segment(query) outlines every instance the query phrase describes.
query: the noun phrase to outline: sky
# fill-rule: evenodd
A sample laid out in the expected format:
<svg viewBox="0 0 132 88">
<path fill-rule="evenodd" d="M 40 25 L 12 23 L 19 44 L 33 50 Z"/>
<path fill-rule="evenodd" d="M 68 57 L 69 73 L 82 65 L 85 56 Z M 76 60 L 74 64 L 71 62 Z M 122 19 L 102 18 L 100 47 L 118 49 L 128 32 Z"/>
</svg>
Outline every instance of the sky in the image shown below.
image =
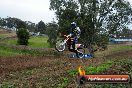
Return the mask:
<svg viewBox="0 0 132 88">
<path fill-rule="evenodd" d="M 132 0 L 128 0 L 130 3 L 132 7 Z"/>
<path fill-rule="evenodd" d="M 37 23 L 42 20 L 43 21 L 46 23 L 53 21 L 53 18 L 56 19 L 55 14 L 55 12 L 54 11 L 50 11 L 49 9 L 50 3 L 49 1 L 51 0 L 0 0 L 0 17 L 5 18 L 8 16 L 11 17 L 15 17 L 21 19 L 25 21 L 30 21 L 36 23 Z M 131 4 L 132 6 L 132 0 L 128 0 Z"/>
<path fill-rule="evenodd" d="M 49 8 L 50 3 L 49 1 L 51 0 L 0 0 L 0 17 L 5 18 L 8 16 L 10 17 L 14 17 L 19 18 L 25 21 L 30 21 L 36 23 L 37 23 L 42 20 L 43 21 L 46 23 L 53 21 L 53 17 L 55 20 L 55 13 L 54 11 L 50 11 Z"/>
</svg>

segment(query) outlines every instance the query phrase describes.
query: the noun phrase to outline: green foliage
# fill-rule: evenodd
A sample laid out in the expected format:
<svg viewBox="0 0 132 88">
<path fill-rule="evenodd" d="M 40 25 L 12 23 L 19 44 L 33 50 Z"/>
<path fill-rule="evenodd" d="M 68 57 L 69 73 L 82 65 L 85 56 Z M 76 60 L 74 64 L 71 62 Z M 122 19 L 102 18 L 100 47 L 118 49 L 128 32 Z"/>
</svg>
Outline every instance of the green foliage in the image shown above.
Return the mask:
<svg viewBox="0 0 132 88">
<path fill-rule="evenodd" d="M 36 32 L 34 31 L 38 28 L 36 28 L 36 24 L 29 21 L 26 22 L 27 28 L 30 32 Z"/>
<path fill-rule="evenodd" d="M 88 74 L 99 73 L 105 71 L 111 67 L 112 67 L 112 62 L 109 61 L 109 62 L 102 64 L 98 66 L 91 66 L 84 68 L 84 69 L 87 75 Z M 78 74 L 78 70 L 69 70 L 68 73 L 73 76 L 77 75 Z"/>
<path fill-rule="evenodd" d="M 6 22 L 2 17 L 0 20 L 0 26 L 6 26 Z"/>
<path fill-rule="evenodd" d="M 21 28 L 19 30 L 18 28 L 17 35 L 18 39 L 17 43 L 21 45 L 28 45 L 29 33 L 27 30 L 28 29 Z"/>
<path fill-rule="evenodd" d="M 106 63 L 99 66 L 93 67 L 86 67 L 85 69 L 87 74 L 90 74 L 102 72 L 110 68 L 111 66 L 112 68 L 112 62 L 108 62 L 110 63 Z"/>
<path fill-rule="evenodd" d="M 130 74 L 128 75 L 132 76 L 132 62 L 131 58 L 123 58 L 125 59 L 115 61 L 113 64 L 114 64 L 114 69 L 115 67 L 119 69 L 121 68 L 125 69 L 123 68 L 128 69 L 124 71 L 120 70 L 114 70 L 113 69 L 114 73 L 123 74 Z M 132 86 L 132 85 L 128 83 L 129 84 L 123 84 L 119 83 L 117 84 L 93 84 L 91 88 L 131 88 Z"/>
<path fill-rule="evenodd" d="M 29 84 L 27 80 L 23 80 L 22 83 L 23 88 L 29 88 Z"/>
<path fill-rule="evenodd" d="M 17 30 L 18 29 L 22 28 L 26 29 L 27 27 L 26 23 L 23 21 L 19 19 L 16 19 L 15 23 L 16 25 Z"/>
<path fill-rule="evenodd" d="M 57 38 L 58 25 L 53 21 L 52 23 L 47 24 L 46 34 L 48 35 L 49 39 L 46 41 L 49 42 L 50 46 L 53 47 L 55 45 Z"/>
<path fill-rule="evenodd" d="M 37 25 L 37 27 L 36 32 L 45 33 L 46 29 L 46 26 L 44 22 L 42 21 L 40 21 Z"/>
<path fill-rule="evenodd" d="M 3 83 L 1 85 L 0 83 L 0 88 L 16 88 L 15 84 Z"/>
<path fill-rule="evenodd" d="M 102 49 L 100 50 L 104 50 L 107 49 L 107 46 L 109 42 L 109 37 L 104 34 L 99 35 L 95 36 L 97 37 L 96 40 L 97 38 L 96 43 L 96 45 L 100 48 Z"/>
<path fill-rule="evenodd" d="M 57 88 L 64 88 L 68 83 L 68 78 L 63 78 L 63 82 L 57 85 Z"/>
<path fill-rule="evenodd" d="M 23 21 L 20 19 L 12 17 L 9 17 L 5 18 L 0 18 L 0 26 L 2 27 L 7 26 L 8 28 L 17 28 L 15 29 L 23 28 L 27 28 L 29 31 L 34 32 L 35 32 L 35 31 L 37 28 L 36 24 L 29 21 Z M 7 29 L 9 30 L 11 29 Z"/>
<path fill-rule="evenodd" d="M 71 9 L 64 9 L 66 10 L 62 10 L 57 14 L 61 14 L 62 15 L 58 15 L 59 19 L 59 20 L 58 24 L 60 25 L 59 28 L 59 32 L 65 33 L 68 34 L 71 32 L 71 22 L 75 21 L 77 18 L 77 12 L 75 10 Z"/>
<path fill-rule="evenodd" d="M 117 83 L 119 84 L 116 83 L 114 84 L 93 84 L 91 88 L 131 88 L 131 86 L 128 86 L 131 84 L 127 84 Z"/>
<path fill-rule="evenodd" d="M 77 1 L 71 0 L 50 0 L 50 9 L 56 11 L 56 15 L 58 20 L 59 27 L 59 31 L 61 32 L 65 32 L 68 34 L 70 31 L 70 23 L 73 21 L 77 22 L 77 24 L 80 28 L 82 32 L 81 33 L 81 41 L 84 45 L 88 47 L 90 53 L 94 53 L 93 46 L 96 46 L 101 47 L 105 49 L 107 47 L 109 34 L 114 33 L 118 32 L 117 31 L 122 29 L 125 28 L 126 24 L 131 23 L 129 17 L 132 16 L 132 9 L 129 3 L 124 0 L 120 0 L 116 2 L 114 1 L 104 0 L 106 1 L 94 0 L 75 0 Z"/>
<path fill-rule="evenodd" d="M 68 73 L 72 76 L 74 76 L 78 74 L 78 70 L 69 70 Z"/>
</svg>

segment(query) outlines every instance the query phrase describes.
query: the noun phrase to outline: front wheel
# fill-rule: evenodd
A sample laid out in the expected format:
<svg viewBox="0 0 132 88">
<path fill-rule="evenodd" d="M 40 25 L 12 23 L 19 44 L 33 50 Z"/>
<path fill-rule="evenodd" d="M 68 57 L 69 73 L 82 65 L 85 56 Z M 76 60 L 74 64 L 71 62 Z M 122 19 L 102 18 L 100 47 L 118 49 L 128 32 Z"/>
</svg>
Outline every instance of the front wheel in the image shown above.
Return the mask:
<svg viewBox="0 0 132 88">
<path fill-rule="evenodd" d="M 63 40 L 62 39 L 58 39 L 60 40 L 57 40 L 55 47 L 56 50 L 60 52 L 61 52 L 65 50 L 65 44 Z"/>
<path fill-rule="evenodd" d="M 79 58 L 84 58 L 85 50 L 82 48 L 81 48 L 77 49 L 76 57 L 77 56 Z"/>
</svg>

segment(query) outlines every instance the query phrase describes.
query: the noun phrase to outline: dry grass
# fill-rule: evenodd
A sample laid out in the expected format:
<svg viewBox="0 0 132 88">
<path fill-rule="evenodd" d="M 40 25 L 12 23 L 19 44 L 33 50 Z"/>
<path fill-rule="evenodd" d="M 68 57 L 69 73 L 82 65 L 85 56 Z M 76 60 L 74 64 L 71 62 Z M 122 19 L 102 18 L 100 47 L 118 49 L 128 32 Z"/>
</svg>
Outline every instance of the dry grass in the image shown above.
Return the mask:
<svg viewBox="0 0 132 88">
<path fill-rule="evenodd" d="M 11 32 L 6 30 L 0 29 L 0 38 L 4 38 L 9 37 L 16 36 L 16 32 Z"/>
</svg>

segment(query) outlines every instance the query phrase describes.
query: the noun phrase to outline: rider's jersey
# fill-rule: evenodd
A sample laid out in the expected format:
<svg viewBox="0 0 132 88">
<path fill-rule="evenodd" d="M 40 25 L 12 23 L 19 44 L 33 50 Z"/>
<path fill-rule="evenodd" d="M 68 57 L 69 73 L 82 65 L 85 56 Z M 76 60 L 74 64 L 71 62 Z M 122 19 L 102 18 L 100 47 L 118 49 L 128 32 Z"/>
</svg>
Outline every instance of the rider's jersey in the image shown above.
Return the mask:
<svg viewBox="0 0 132 88">
<path fill-rule="evenodd" d="M 70 33 L 70 37 L 73 38 L 74 42 L 76 43 L 79 37 L 80 37 L 81 31 L 79 27 L 77 27 Z"/>
</svg>

